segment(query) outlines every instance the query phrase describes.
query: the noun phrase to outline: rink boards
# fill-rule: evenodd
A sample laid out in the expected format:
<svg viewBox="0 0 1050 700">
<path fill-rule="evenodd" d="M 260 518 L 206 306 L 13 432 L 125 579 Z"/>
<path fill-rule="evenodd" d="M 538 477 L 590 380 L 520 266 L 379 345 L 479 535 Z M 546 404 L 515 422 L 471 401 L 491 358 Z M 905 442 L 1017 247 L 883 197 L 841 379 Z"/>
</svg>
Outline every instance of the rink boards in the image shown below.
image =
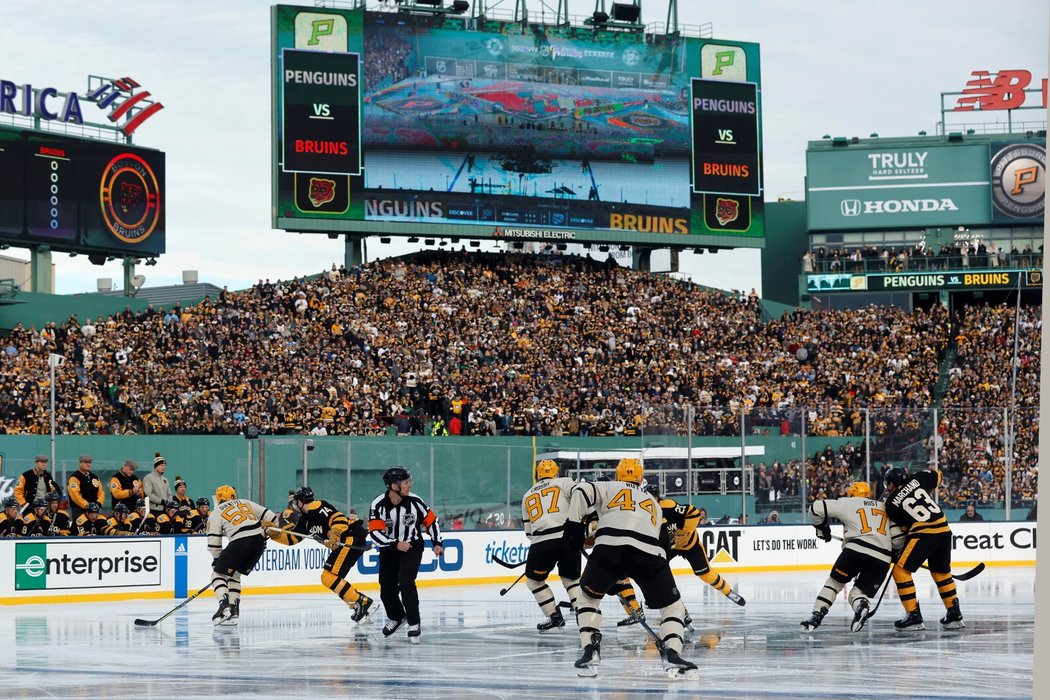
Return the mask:
<svg viewBox="0 0 1050 700">
<path fill-rule="evenodd" d="M 210 582 L 211 562 L 204 535 L 203 536 L 0 539 L 0 604 L 42 603 L 187 597 Z M 826 543 L 816 538 L 812 526 L 705 527 L 699 531 L 713 568 L 721 572 L 775 572 L 822 569 L 830 565 L 841 549 L 838 541 Z M 512 570 L 495 563 L 493 556 L 512 564 L 524 562 L 529 545 L 522 531 L 453 531 L 445 534 L 445 554 L 439 559 L 426 549 L 418 578 L 421 586 L 446 586 L 511 582 L 524 570 L 520 567 Z M 1035 566 L 1036 529 L 1035 522 L 952 523 L 955 570 L 983 562 L 991 566 Z M 305 541 L 292 548 L 271 542 L 255 570 L 244 579 L 244 594 L 324 592 L 319 579 L 329 551 L 317 542 Z M 367 590 L 377 589 L 378 554 L 373 548 L 360 557 L 350 578 L 354 585 Z M 688 572 L 683 559 L 671 562 L 676 573 Z M 836 526 L 832 533 L 841 536 L 843 528 Z"/>
</svg>

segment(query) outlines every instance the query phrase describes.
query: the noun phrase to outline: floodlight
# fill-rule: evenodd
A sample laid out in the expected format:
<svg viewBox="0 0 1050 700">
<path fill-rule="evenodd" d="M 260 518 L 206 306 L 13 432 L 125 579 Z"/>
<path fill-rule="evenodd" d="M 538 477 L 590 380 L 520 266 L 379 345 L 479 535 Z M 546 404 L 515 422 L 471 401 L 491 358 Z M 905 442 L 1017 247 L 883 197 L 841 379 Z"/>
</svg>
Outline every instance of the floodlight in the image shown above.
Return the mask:
<svg viewBox="0 0 1050 700">
<path fill-rule="evenodd" d="M 611 16 L 614 21 L 632 23 L 637 23 L 640 16 L 641 6 L 634 4 L 613 2 L 612 7 L 612 14 Z"/>
</svg>

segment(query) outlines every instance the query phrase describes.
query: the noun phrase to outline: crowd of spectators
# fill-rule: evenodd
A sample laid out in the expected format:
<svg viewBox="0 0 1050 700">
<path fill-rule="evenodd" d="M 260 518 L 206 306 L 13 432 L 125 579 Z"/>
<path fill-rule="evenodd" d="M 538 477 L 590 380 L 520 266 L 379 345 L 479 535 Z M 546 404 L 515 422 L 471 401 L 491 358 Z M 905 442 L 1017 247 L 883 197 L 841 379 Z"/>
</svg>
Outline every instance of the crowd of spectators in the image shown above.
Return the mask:
<svg viewBox="0 0 1050 700">
<path fill-rule="evenodd" d="M 47 324 L 43 329 L 16 327 L 4 341 L 0 361 L 0 407 L 6 433 L 44 434 L 49 430 L 49 353 L 61 353 L 69 360 L 56 370 L 56 432 L 70 434 L 118 433 L 375 435 L 379 434 L 592 436 L 670 434 L 740 435 L 742 411 L 747 432 L 830 436 L 863 436 L 867 418 L 875 441 L 922 440 L 940 373 L 954 359 L 941 434 L 953 500 L 1002 500 L 1002 491 L 980 485 L 986 461 L 997 484 L 1002 483 L 1002 421 L 993 420 L 1011 405 L 1034 411 L 1038 396 L 1038 309 L 1022 309 L 1017 391 L 1006 375 L 1013 349 L 1013 307 L 975 307 L 956 317 L 940 306 L 907 312 L 897 308 L 797 311 L 773 319 L 764 314 L 756 293 L 731 295 L 577 256 L 430 251 L 347 269 L 334 269 L 312 279 L 270 280 L 196 304 Z M 1035 493 L 1035 420 L 1017 419 L 1013 494 Z M 847 482 L 840 460 L 807 460 L 808 494 L 831 494 Z M 966 430 L 955 414 L 966 410 Z"/>
<path fill-rule="evenodd" d="M 1041 244 L 1034 250 L 1031 244 L 1026 244 L 1019 250 L 1015 244 L 1009 248 L 993 243 L 958 241 L 938 247 L 921 244 L 912 246 L 884 247 L 869 245 L 832 248 L 820 247 L 806 252 L 802 257 L 803 271 L 807 273 L 824 274 L 859 272 L 915 272 L 952 269 L 1030 268 L 1042 266 L 1043 249 Z"/>
</svg>

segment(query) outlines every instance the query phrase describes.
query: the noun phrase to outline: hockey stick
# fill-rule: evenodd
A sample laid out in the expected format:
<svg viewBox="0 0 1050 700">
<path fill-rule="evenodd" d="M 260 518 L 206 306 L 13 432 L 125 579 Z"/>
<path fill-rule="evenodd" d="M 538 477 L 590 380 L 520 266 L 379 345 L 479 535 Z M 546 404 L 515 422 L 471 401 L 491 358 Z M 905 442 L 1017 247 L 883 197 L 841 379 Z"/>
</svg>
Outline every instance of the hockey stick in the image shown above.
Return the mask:
<svg viewBox="0 0 1050 700">
<path fill-rule="evenodd" d="M 516 564 L 511 564 L 501 559 L 497 555 L 492 555 L 492 560 L 496 563 L 506 568 L 510 569 L 514 569 L 525 565 L 526 564 L 525 560 Z"/>
<path fill-rule="evenodd" d="M 522 572 L 514 582 L 505 588 L 501 589 L 499 593 L 500 596 L 503 596 L 510 590 L 519 582 L 524 578 L 526 572 Z"/>
<path fill-rule="evenodd" d="M 135 619 L 134 624 L 141 627 L 153 627 L 198 597 L 206 591 L 210 589 L 210 582 L 167 613 L 155 620 Z"/>
<path fill-rule="evenodd" d="M 958 574 L 952 573 L 952 575 L 955 580 L 966 581 L 978 576 L 986 567 L 985 562 L 980 562 L 969 570 Z M 832 539 L 843 541 L 845 539 L 836 535 L 832 535 Z M 924 563 L 919 566 L 924 569 L 929 570 L 929 566 Z"/>
<path fill-rule="evenodd" d="M 139 525 L 135 533 L 137 535 L 141 533 L 146 520 L 150 513 L 150 509 L 149 496 L 144 497 L 145 507 L 146 514 L 142 517 Z"/>
</svg>

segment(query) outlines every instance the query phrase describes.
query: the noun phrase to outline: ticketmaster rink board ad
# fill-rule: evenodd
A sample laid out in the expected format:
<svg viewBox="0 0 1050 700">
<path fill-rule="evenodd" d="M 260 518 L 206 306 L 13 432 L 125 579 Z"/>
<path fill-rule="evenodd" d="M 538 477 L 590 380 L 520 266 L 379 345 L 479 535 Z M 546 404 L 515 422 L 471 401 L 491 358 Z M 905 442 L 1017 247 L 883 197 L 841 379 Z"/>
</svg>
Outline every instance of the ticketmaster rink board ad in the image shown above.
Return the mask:
<svg viewBox="0 0 1050 700">
<path fill-rule="evenodd" d="M 171 537 L 41 538 L 0 541 L 0 605 L 115 600 L 184 598 L 208 584 L 211 577 L 211 559 L 204 536 L 175 536 Z M 811 526 L 784 526 L 712 527 L 700 530 L 710 560 L 721 572 L 780 572 L 794 570 L 824 570 L 836 559 L 841 543 L 817 540 Z M 421 586 L 447 586 L 509 582 L 519 573 L 496 564 L 494 556 L 510 564 L 525 562 L 529 542 L 521 531 L 448 532 L 443 557 L 437 558 L 426 549 L 418 578 Z M 953 563 L 962 567 L 984 562 L 989 566 L 1035 566 L 1036 526 L 1026 522 L 953 523 Z M 245 595 L 324 592 L 319 578 L 329 551 L 317 542 L 307 541 L 291 548 L 271 542 L 254 571 L 244 579 Z M 378 553 L 373 548 L 361 557 L 349 579 L 367 589 L 377 589 Z M 682 559 L 672 562 L 676 573 L 689 571 Z M 841 525 L 832 532 L 841 535 Z"/>
</svg>

